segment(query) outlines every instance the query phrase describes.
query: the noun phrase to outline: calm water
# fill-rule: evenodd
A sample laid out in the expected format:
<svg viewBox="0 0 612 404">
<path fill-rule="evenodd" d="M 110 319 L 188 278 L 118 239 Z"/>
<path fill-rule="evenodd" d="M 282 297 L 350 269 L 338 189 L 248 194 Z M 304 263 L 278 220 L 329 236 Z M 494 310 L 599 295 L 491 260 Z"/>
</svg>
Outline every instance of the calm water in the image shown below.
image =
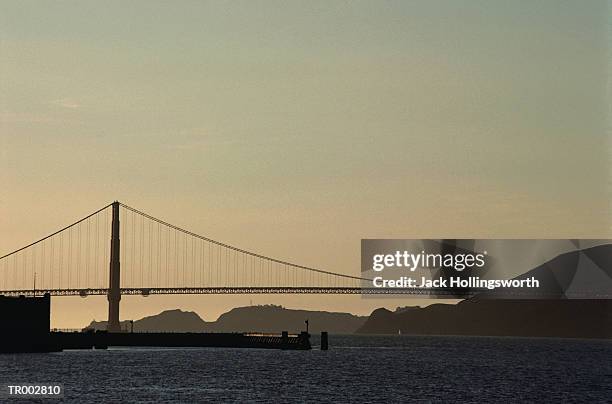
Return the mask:
<svg viewBox="0 0 612 404">
<path fill-rule="evenodd" d="M 107 351 L 71 351 L 49 354 L 0 355 L 0 384 L 10 382 L 62 382 L 65 387 L 65 401 L 130 402 L 352 402 L 367 402 L 436 401 L 467 402 L 478 401 L 523 402 L 527 401 L 546 402 L 570 401 L 595 402 L 612 401 L 612 341 L 592 340 L 463 337 L 397 337 L 330 336 L 330 351 L 288 351 L 232 349 L 111 349 Z"/>
</svg>

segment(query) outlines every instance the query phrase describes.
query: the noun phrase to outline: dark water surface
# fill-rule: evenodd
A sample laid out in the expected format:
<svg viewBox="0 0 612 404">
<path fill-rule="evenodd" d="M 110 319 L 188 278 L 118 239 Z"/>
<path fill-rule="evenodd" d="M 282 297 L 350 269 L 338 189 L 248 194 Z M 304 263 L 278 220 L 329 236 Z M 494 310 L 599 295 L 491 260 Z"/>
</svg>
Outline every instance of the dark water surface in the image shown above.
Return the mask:
<svg viewBox="0 0 612 404">
<path fill-rule="evenodd" d="M 476 401 L 517 402 L 612 402 L 612 341 L 593 340 L 464 337 L 362 336 L 330 336 L 330 351 L 292 351 L 200 348 L 196 349 L 115 349 L 92 351 L 70 351 L 48 354 L 0 355 L 0 384 L 28 382 L 63 383 L 65 390 L 64 401 L 77 402 L 372 402 L 472 402 Z"/>
</svg>

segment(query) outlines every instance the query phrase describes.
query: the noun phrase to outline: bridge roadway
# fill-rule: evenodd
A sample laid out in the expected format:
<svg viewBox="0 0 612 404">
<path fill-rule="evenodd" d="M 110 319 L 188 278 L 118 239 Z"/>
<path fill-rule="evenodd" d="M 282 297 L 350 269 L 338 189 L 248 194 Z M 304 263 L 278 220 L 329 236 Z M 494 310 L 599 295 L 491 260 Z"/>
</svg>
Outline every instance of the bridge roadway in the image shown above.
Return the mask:
<svg viewBox="0 0 612 404">
<path fill-rule="evenodd" d="M 182 287 L 171 287 L 167 288 L 121 288 L 121 295 L 137 295 L 146 296 L 150 295 L 203 294 L 356 294 L 379 295 L 434 295 L 438 296 L 445 295 L 456 295 L 457 292 L 449 289 L 405 288 L 341 287 Z M 80 296 L 85 297 L 91 295 L 108 295 L 109 288 L 94 288 L 92 289 L 54 289 L 20 290 L 0 291 L 0 295 L 13 296 L 25 295 L 26 296 L 41 295 L 48 293 L 52 296 Z"/>
</svg>

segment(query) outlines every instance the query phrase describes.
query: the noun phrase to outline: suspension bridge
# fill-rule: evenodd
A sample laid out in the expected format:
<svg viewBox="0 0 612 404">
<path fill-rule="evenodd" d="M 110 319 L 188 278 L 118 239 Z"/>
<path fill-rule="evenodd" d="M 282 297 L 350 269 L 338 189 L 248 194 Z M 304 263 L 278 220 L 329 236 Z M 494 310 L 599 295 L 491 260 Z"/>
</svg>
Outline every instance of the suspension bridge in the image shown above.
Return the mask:
<svg viewBox="0 0 612 404">
<path fill-rule="evenodd" d="M 47 236 L 0 257 L 0 295 L 33 295 L 47 293 L 53 296 L 71 296 L 106 295 L 109 303 L 109 331 L 119 331 L 119 303 L 122 295 L 181 294 L 248 294 L 299 293 L 308 294 L 403 293 L 400 289 L 373 288 L 370 279 L 300 265 L 249 251 L 205 237 L 169 223 L 122 203 L 116 201 Z M 412 290 L 405 293 L 416 293 Z"/>
</svg>

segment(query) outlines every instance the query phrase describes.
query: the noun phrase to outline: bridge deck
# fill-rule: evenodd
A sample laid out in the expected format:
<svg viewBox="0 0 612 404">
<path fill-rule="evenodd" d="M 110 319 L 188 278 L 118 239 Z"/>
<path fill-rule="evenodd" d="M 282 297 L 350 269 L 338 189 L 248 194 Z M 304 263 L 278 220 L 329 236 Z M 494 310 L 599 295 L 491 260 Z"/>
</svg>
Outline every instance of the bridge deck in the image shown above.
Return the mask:
<svg viewBox="0 0 612 404">
<path fill-rule="evenodd" d="M 246 287 L 191 287 L 159 288 L 121 288 L 121 295 L 141 295 L 145 296 L 152 295 L 185 294 L 357 294 L 380 295 L 443 295 L 452 295 L 457 293 L 450 290 L 440 289 L 396 288 L 324 287 Z M 0 291 L 2 295 L 13 296 L 24 295 L 29 296 L 47 293 L 53 296 L 74 296 L 107 295 L 110 289 L 104 288 L 97 289 L 53 289 Z"/>
</svg>

